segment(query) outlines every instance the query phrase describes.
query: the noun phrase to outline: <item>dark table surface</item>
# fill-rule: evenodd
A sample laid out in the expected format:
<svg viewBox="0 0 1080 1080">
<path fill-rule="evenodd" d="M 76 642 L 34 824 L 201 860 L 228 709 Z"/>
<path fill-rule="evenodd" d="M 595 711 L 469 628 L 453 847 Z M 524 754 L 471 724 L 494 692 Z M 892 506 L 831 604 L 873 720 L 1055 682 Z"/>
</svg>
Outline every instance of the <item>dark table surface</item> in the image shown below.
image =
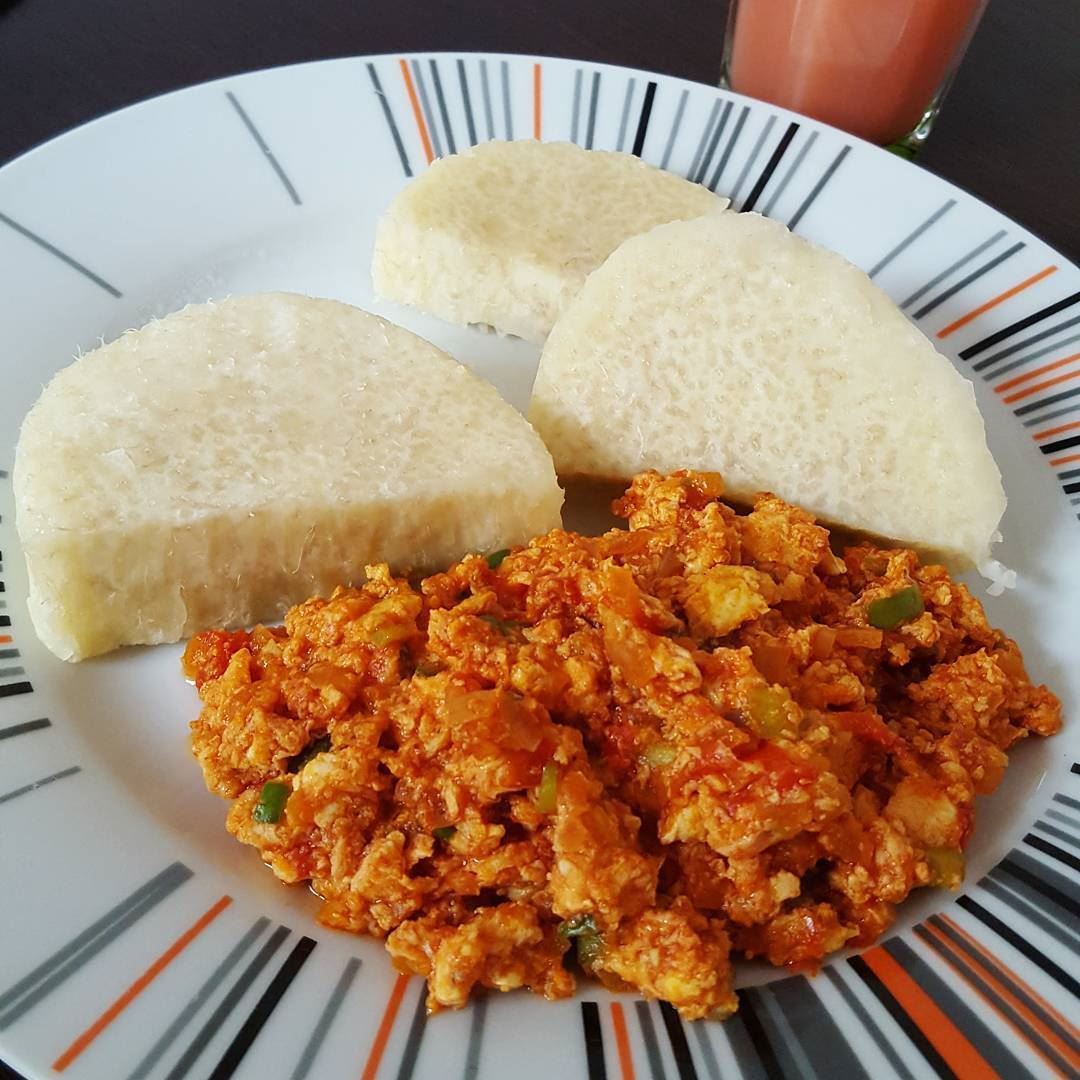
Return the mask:
<svg viewBox="0 0 1080 1080">
<path fill-rule="evenodd" d="M 401 0 L 380 4 L 341 0 L 0 0 L 0 163 L 94 117 L 158 93 L 245 70 L 328 57 L 413 50 L 466 50 L 535 53 L 627 64 L 710 83 L 716 82 L 727 0 L 543 0 L 486 0 L 463 4 Z M 1074 261 L 1080 259 L 1080 0 L 992 0 L 919 165 L 967 189 L 1036 233 Z M 0 1077 L 15 1076 L 0 1063 Z"/>
<path fill-rule="evenodd" d="M 412 50 L 478 50 L 534 53 L 621 63 L 712 83 L 716 82 L 727 0 L 517 0 L 475 0 L 471 3 L 411 0 L 377 3 L 347 0 L 0 0 L 0 164 L 57 134 L 101 114 L 164 91 L 245 70 L 328 57 Z M 1037 234 L 1073 260 L 1080 260 L 1080 0 L 992 0 L 919 165 L 969 190 Z"/>
</svg>

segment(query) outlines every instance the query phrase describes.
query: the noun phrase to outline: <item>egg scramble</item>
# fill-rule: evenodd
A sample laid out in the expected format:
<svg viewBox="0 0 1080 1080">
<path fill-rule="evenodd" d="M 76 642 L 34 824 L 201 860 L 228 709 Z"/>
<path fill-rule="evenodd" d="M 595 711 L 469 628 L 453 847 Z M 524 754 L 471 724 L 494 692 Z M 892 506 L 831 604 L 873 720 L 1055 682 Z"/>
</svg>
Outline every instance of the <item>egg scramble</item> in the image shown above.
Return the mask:
<svg viewBox="0 0 1080 1080">
<path fill-rule="evenodd" d="M 231 801 L 226 827 L 254 848 L 284 883 L 311 882 L 326 925 L 383 939 L 397 969 L 427 979 L 429 1010 L 463 1007 L 476 987 L 529 988 L 552 999 L 569 996 L 581 974 L 673 1004 L 684 1018 L 722 1017 L 733 1012 L 732 959 L 755 956 L 791 969 L 813 969 L 834 949 L 869 945 L 893 923 L 897 907 L 917 886 L 959 886 L 976 796 L 994 790 L 1018 739 L 1058 731 L 1061 705 L 1045 687 L 1031 684 L 1015 642 L 987 624 L 981 604 L 939 566 L 921 565 L 915 553 L 860 543 L 835 555 L 828 532 L 807 513 L 766 493 L 743 515 L 724 504 L 718 475 L 644 473 L 613 507 L 630 527 L 595 538 L 557 530 L 514 552 L 467 556 L 445 572 L 414 582 L 372 565 L 365 584 L 293 607 L 281 628 L 202 632 L 189 643 L 183 662 L 204 703 L 191 742 L 209 789 Z"/>
</svg>

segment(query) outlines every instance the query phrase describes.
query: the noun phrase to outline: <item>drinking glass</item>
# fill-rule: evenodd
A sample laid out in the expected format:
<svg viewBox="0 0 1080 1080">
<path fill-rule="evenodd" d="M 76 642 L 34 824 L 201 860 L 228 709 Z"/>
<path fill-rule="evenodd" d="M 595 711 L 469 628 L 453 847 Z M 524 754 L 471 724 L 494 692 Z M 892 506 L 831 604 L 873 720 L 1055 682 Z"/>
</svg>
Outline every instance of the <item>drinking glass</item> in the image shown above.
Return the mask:
<svg viewBox="0 0 1080 1080">
<path fill-rule="evenodd" d="M 819 119 L 871 141 L 913 155 L 925 141 L 988 0 L 731 0 L 722 61 L 721 85 Z"/>
</svg>

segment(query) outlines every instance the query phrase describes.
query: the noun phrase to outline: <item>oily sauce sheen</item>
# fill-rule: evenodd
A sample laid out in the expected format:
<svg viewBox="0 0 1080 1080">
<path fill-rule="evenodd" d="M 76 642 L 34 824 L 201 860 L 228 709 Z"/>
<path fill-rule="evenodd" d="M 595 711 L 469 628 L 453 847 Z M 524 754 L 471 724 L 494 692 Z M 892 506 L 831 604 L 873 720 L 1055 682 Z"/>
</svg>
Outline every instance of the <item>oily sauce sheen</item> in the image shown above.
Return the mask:
<svg viewBox="0 0 1080 1080">
<path fill-rule="evenodd" d="M 570 995 L 580 974 L 671 1002 L 687 1020 L 733 1012 L 732 960 L 752 956 L 792 969 L 814 969 L 832 950 L 874 942 L 914 887 L 960 885 L 976 795 L 994 790 L 1018 739 L 1058 731 L 1061 705 L 1047 689 L 1030 683 L 1015 642 L 988 625 L 979 602 L 939 566 L 922 566 L 914 553 L 861 544 L 834 555 L 828 532 L 808 514 L 766 493 L 741 517 L 721 501 L 722 481 L 713 473 L 643 474 L 613 508 L 630 526 L 597 538 L 555 530 L 500 560 L 474 555 L 419 583 L 393 577 L 386 566 L 369 567 L 367 584 L 293 607 L 281 628 L 202 632 L 191 641 L 183 662 L 204 703 L 191 742 L 209 788 L 230 801 L 227 829 L 255 849 L 283 882 L 311 882 L 327 925 L 384 939 L 397 969 L 427 978 L 430 1010 L 463 1006 L 475 987 L 529 988 L 552 999 Z"/>
</svg>

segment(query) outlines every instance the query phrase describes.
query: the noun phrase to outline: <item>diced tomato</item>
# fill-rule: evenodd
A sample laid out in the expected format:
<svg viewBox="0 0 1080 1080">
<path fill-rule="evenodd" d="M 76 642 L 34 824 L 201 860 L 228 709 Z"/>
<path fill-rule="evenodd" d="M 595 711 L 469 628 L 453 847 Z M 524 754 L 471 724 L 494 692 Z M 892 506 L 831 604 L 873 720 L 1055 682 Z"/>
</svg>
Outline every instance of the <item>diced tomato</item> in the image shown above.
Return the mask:
<svg viewBox="0 0 1080 1080">
<path fill-rule="evenodd" d="M 787 686 L 793 682 L 795 673 L 791 663 L 793 651 L 788 642 L 766 639 L 752 646 L 752 653 L 755 667 L 769 683 Z"/>
<path fill-rule="evenodd" d="M 856 627 L 846 627 L 835 630 L 835 644 L 843 648 L 879 649 L 882 645 L 883 637 L 881 629 Z"/>
<path fill-rule="evenodd" d="M 630 769 L 637 756 L 637 727 L 632 723 L 625 721 L 608 724 L 603 729 L 603 754 L 606 762 L 616 775 L 622 776 Z"/>
<path fill-rule="evenodd" d="M 686 764 L 669 777 L 674 785 L 685 784 L 709 775 L 728 773 L 739 761 L 729 746 L 719 739 L 708 739 L 699 746 L 699 753 L 690 756 Z M 753 736 L 753 745 L 757 745 L 758 740 Z"/>
<path fill-rule="evenodd" d="M 685 495 L 684 502 L 687 507 L 694 510 L 700 510 L 723 495 L 724 491 L 724 486 L 721 474 L 714 472 L 696 472 L 687 476 L 683 483 Z"/>
<path fill-rule="evenodd" d="M 231 631 L 219 630 L 208 630 L 195 635 L 188 643 L 183 656 L 182 665 L 185 676 L 193 681 L 198 689 L 223 675 L 233 655 L 250 645 L 250 634 L 244 630 Z"/>
<path fill-rule="evenodd" d="M 818 625 L 813 628 L 813 633 L 810 640 L 810 654 L 814 660 L 827 660 L 832 654 L 838 632 L 828 626 Z"/>
<path fill-rule="evenodd" d="M 609 565 L 603 568 L 601 575 L 605 596 L 605 602 L 613 611 L 637 625 L 642 625 L 644 617 L 641 594 L 631 570 L 625 567 Z"/>
<path fill-rule="evenodd" d="M 897 749 L 903 742 L 884 722 L 877 714 L 869 711 L 849 711 L 829 714 L 845 729 L 865 740 L 887 749 Z"/>
<path fill-rule="evenodd" d="M 793 759 L 782 749 L 773 743 L 765 742 L 757 750 L 743 758 L 744 761 L 761 765 L 770 775 L 778 791 L 785 792 L 801 783 L 811 782 L 818 777 L 818 770 L 807 763 Z"/>
<path fill-rule="evenodd" d="M 628 633 L 620 633 L 618 629 L 609 623 L 604 629 L 604 647 L 610 660 L 630 685 L 636 688 L 644 687 L 655 677 L 656 671 L 653 653 L 649 646 L 648 640 L 643 632 L 632 630 Z"/>
<path fill-rule="evenodd" d="M 840 859 L 852 864 L 872 862 L 873 852 L 873 840 L 858 821 L 853 816 L 842 816 L 823 829 L 820 835 L 820 842 L 823 848 Z"/>
</svg>

